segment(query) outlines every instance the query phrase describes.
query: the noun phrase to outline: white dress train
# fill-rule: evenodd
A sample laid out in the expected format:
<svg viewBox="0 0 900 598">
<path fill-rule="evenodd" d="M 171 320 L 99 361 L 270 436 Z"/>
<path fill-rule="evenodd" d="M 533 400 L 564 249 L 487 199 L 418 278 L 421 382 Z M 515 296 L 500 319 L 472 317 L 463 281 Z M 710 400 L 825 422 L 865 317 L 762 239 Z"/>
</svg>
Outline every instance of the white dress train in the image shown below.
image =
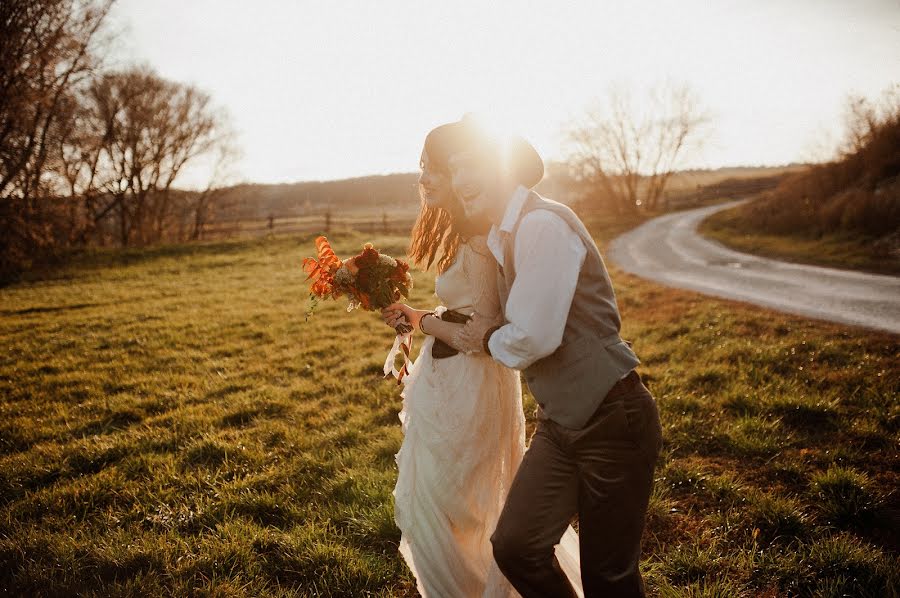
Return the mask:
<svg viewBox="0 0 900 598">
<path fill-rule="evenodd" d="M 398 478 L 394 492 L 395 520 L 401 532 L 400 552 L 416 578 L 418 591 L 428 598 L 511 597 L 519 596 L 494 563 L 490 540 L 510 485 L 525 451 L 525 427 L 519 373 L 501 365 L 484 354 L 460 355 L 434 360 L 430 354 L 434 339 L 427 336 L 405 382 L 400 417 L 404 438 L 397 456 Z M 461 245 L 454 263 L 436 279 L 436 293 L 445 308 L 469 315 L 475 311 L 490 317 L 501 313 L 496 286 L 496 264 L 481 236 Z M 557 558 L 578 595 L 582 596 L 577 535 L 570 525 L 556 549 Z"/>
</svg>

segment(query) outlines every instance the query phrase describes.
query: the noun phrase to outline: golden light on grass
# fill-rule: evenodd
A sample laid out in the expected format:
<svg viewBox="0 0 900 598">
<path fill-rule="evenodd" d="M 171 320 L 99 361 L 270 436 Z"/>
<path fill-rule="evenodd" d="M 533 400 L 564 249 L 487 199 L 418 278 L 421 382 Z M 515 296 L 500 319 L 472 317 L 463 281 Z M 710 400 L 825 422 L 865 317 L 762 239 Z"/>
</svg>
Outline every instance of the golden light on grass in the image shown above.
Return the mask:
<svg viewBox="0 0 900 598">
<path fill-rule="evenodd" d="M 313 252 L 312 236 L 162 247 L 129 254 L 95 253 L 61 271 L 62 280 L 1 289 L 0 337 L 9 350 L 0 365 L 0 391 L 5 396 L 0 421 L 0 585 L 27 595 L 89 589 L 99 594 L 283 596 L 292 591 L 321 596 L 413 596 L 415 585 L 398 554 L 391 497 L 401 436 L 397 387 L 382 379 L 382 352 L 356 349 L 383 346 L 393 334 L 375 315 L 347 314 L 339 303 L 324 304 L 321 316 L 304 322 L 305 287 L 298 257 Z M 854 595 L 876 595 L 897 582 L 896 558 L 887 546 L 890 517 L 881 500 L 896 487 L 894 427 L 899 369 L 893 336 L 823 323 L 662 287 L 613 270 L 625 328 L 643 361 L 641 374 L 659 401 L 666 443 L 659 465 L 644 544 L 646 582 L 653 593 L 679 595 L 697 586 L 718 587 L 720 595 L 821 595 L 827 587 Z M 366 240 L 398 255 L 406 245 L 405 236 L 347 235 L 334 245 L 339 254 L 351 254 Z M 601 244 L 631 224 L 612 218 L 591 223 Z M 430 305 L 433 282 L 422 272 L 411 303 Z M 525 399 L 530 433 L 534 402 Z"/>
</svg>

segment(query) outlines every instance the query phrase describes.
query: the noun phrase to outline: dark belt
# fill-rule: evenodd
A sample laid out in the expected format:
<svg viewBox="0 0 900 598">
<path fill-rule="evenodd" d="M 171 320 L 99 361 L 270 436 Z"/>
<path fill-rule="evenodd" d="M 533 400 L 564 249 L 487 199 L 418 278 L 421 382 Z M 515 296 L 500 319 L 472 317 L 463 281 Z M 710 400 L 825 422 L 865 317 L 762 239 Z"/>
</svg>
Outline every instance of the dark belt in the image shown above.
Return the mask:
<svg viewBox="0 0 900 598">
<path fill-rule="evenodd" d="M 616 383 L 608 392 L 606 396 L 606 400 L 614 400 L 625 394 L 632 392 L 642 384 L 642 380 L 636 369 L 632 369 L 629 373 L 619 380 Z"/>
<path fill-rule="evenodd" d="M 604 399 L 590 417 L 585 425 L 585 428 L 592 423 L 599 417 L 603 417 L 608 412 L 610 405 L 617 401 L 623 400 L 627 395 L 632 394 L 644 384 L 636 369 L 632 369 L 629 373 L 615 383 L 613 387 L 609 390 Z M 539 403 L 539 406 L 543 409 L 543 405 Z"/>
<path fill-rule="evenodd" d="M 458 351 L 445 342 L 435 337 L 432 349 L 432 357 L 435 359 L 447 358 L 458 354 Z M 466 324 L 472 317 L 451 310 L 447 310 L 438 317 L 443 321 L 460 324 Z"/>
</svg>

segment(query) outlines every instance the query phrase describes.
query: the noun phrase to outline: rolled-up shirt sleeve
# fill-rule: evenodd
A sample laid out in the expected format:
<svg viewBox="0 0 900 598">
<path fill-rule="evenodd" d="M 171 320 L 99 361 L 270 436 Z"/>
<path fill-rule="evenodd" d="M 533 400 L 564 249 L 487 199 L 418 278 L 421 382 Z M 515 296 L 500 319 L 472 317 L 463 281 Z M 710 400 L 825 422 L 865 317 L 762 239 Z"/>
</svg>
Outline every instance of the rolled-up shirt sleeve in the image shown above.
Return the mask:
<svg viewBox="0 0 900 598">
<path fill-rule="evenodd" d="M 523 217 L 517 232 L 514 250 L 515 270 L 516 276 L 510 291 L 505 308 L 506 323 L 491 335 L 488 344 L 492 357 L 508 367 L 521 370 L 553 352 L 560 346 L 580 273 L 586 254 L 586 249 L 580 237 L 560 216 L 547 210 L 534 210 Z"/>
</svg>

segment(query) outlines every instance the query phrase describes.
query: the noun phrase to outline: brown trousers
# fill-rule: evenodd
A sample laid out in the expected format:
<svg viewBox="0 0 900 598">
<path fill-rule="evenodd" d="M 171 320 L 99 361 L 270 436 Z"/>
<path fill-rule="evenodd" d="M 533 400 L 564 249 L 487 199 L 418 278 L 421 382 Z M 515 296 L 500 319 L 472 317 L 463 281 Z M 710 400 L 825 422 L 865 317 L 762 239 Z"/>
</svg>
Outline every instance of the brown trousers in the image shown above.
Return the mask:
<svg viewBox="0 0 900 598">
<path fill-rule="evenodd" d="M 514 480 L 495 531 L 491 538 L 495 559 L 502 572 L 524 598 L 572 597 L 576 594 L 559 567 L 553 550 L 574 515 L 578 515 L 582 581 L 586 597 L 629 597 L 646 595 L 639 570 L 640 544 L 653 478 L 654 465 L 661 447 L 662 436 L 658 410 L 654 399 L 636 372 L 632 372 L 616 384 L 583 429 L 577 430 L 565 428 L 550 420 L 540 418 L 528 450 Z"/>
</svg>

